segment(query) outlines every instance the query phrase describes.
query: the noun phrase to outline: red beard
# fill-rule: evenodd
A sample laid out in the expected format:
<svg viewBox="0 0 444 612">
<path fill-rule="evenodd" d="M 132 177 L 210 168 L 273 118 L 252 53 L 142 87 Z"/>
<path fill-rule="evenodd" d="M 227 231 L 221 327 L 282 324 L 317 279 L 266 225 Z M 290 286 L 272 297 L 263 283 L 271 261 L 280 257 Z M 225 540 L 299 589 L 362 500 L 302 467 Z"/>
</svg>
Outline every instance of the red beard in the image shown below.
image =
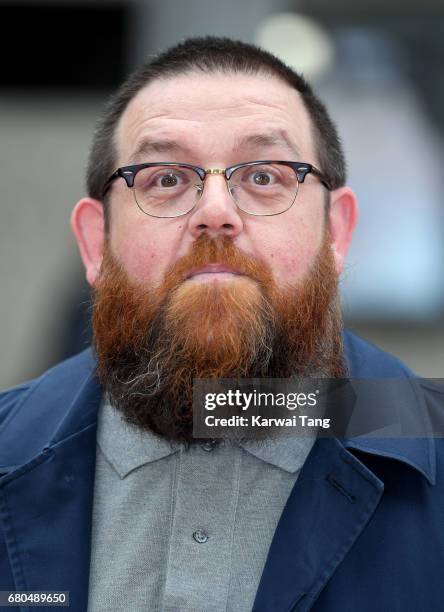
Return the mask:
<svg viewBox="0 0 444 612">
<path fill-rule="evenodd" d="M 337 298 L 337 281 L 328 232 L 310 272 L 298 285 L 281 289 L 277 286 L 268 267 L 238 250 L 229 237 L 212 239 L 205 234 L 196 240 L 190 253 L 176 262 L 160 286 L 155 288 L 132 283 L 106 245 L 100 278 L 96 287 L 93 320 L 94 344 L 98 360 L 98 374 L 112 404 L 123 413 L 126 420 L 171 440 L 192 442 L 192 416 L 193 378 L 257 378 L 262 377 L 285 378 L 291 376 L 340 378 L 345 376 L 341 336 L 342 323 Z M 235 270 L 240 274 L 227 281 L 206 283 L 186 279 L 191 270 L 211 263 L 220 263 Z"/>
</svg>

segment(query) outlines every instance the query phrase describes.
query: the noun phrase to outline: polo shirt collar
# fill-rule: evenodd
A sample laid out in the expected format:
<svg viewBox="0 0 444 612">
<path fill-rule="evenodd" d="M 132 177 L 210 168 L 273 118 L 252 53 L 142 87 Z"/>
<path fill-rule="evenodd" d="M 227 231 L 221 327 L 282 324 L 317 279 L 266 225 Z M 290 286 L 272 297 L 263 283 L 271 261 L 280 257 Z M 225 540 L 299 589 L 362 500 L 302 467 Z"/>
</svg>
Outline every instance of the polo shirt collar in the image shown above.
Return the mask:
<svg viewBox="0 0 444 612">
<path fill-rule="evenodd" d="M 98 421 L 97 443 L 107 460 L 118 474 L 121 479 L 125 478 L 129 473 L 145 464 L 154 462 L 177 452 L 180 448 L 179 444 L 172 443 L 148 431 L 144 431 L 132 424 L 125 422 L 119 412 L 109 402 L 103 402 L 99 408 Z"/>
<path fill-rule="evenodd" d="M 97 442 L 106 459 L 110 463 L 121 479 L 143 465 L 154 462 L 176 453 L 184 446 L 179 443 L 170 442 L 148 431 L 144 431 L 133 425 L 124 421 L 120 413 L 108 402 L 104 401 L 99 408 Z M 291 473 L 295 473 L 300 470 L 315 441 L 315 436 L 308 437 L 285 437 L 257 442 L 252 440 L 243 442 L 238 445 L 252 455 L 265 462 Z"/>
</svg>

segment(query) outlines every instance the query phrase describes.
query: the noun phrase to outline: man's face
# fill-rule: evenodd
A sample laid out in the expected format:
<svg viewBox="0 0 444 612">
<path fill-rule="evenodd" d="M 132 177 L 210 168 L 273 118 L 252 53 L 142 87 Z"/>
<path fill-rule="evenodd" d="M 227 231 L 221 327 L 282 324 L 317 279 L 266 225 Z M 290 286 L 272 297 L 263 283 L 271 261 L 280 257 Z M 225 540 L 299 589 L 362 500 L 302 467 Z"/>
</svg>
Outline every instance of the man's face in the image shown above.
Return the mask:
<svg viewBox="0 0 444 612">
<path fill-rule="evenodd" d="M 242 162 L 264 159 L 293 160 L 317 164 L 309 118 L 298 93 L 277 79 L 259 76 L 214 74 L 206 75 L 193 73 L 151 83 L 130 102 L 116 130 L 117 166 L 159 161 L 185 162 L 206 168 L 223 168 Z M 121 179 L 113 184 L 110 197 L 111 219 L 109 240 L 112 251 L 132 280 L 158 285 L 177 260 L 188 253 L 196 238 L 204 232 L 214 237 L 230 235 L 235 246 L 244 253 L 268 265 L 277 285 L 294 284 L 305 275 L 319 250 L 324 230 L 325 189 L 315 177 L 308 175 L 292 208 L 283 214 L 272 217 L 254 217 L 238 210 L 227 190 L 224 178 L 218 174 L 206 178 L 204 193 L 194 210 L 185 216 L 172 219 L 152 218 L 142 213 L 136 205 L 131 191 Z M 214 273 L 194 279 L 204 283 L 226 280 L 226 275 Z M 135 153 L 144 147 L 146 152 Z"/>
<path fill-rule="evenodd" d="M 109 233 L 105 236 L 102 204 L 87 197 L 80 201 L 73 212 L 72 223 L 87 271 L 88 279 L 95 289 L 94 334 L 100 377 L 112 401 L 133 422 L 168 438 L 191 441 L 193 379 L 199 378 L 280 377 L 299 375 L 342 376 L 341 319 L 336 307 L 337 278 L 355 220 L 355 201 L 346 188 L 332 192 L 327 225 L 325 211 L 325 187 L 310 173 L 300 187 L 295 204 L 282 215 L 255 217 L 239 210 L 229 195 L 223 175 L 207 175 L 203 194 L 190 214 L 175 218 L 153 218 L 140 211 L 123 179 L 113 182 L 109 197 L 110 213 Z M 151 83 L 135 97 L 124 112 L 116 130 L 117 167 L 146 162 L 188 163 L 207 168 L 224 168 L 239 163 L 264 159 L 306 162 L 318 165 L 308 116 L 298 93 L 276 79 L 259 76 L 192 73 Z"/>
</svg>

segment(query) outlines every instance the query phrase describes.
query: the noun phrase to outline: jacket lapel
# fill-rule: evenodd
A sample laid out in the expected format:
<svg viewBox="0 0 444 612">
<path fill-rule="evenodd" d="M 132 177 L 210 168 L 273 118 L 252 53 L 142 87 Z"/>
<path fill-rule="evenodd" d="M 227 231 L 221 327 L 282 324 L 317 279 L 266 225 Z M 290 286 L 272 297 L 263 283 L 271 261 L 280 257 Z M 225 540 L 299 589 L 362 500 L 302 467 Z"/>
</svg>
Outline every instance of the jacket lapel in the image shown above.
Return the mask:
<svg viewBox="0 0 444 612">
<path fill-rule="evenodd" d="M 309 610 L 323 588 L 345 556 L 375 511 L 383 492 L 383 483 L 336 439 L 318 439 L 306 462 L 286 505 L 274 536 L 254 604 L 253 612 L 284 612 Z"/>
</svg>

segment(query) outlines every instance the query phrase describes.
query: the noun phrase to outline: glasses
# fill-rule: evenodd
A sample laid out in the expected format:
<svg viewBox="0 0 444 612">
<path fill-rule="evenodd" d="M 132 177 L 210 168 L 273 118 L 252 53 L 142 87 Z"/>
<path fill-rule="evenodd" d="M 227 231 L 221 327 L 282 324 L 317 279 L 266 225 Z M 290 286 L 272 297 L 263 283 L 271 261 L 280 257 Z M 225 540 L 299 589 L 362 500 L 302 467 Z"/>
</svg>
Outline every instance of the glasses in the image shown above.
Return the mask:
<svg viewBox="0 0 444 612">
<path fill-rule="evenodd" d="M 308 163 L 288 161 L 254 161 L 235 165 L 225 169 L 213 168 L 207 169 L 184 163 L 146 163 L 118 168 L 104 184 L 103 197 L 115 179 L 122 178 L 133 192 L 136 204 L 142 212 L 150 216 L 160 218 L 175 218 L 186 214 L 193 210 L 203 193 L 206 178 L 210 175 L 219 174 L 225 177 L 229 194 L 238 208 L 248 214 L 256 216 L 272 216 L 284 213 L 294 204 L 300 185 L 308 174 L 312 174 L 330 191 L 331 187 L 325 176 L 315 167 Z"/>
</svg>

